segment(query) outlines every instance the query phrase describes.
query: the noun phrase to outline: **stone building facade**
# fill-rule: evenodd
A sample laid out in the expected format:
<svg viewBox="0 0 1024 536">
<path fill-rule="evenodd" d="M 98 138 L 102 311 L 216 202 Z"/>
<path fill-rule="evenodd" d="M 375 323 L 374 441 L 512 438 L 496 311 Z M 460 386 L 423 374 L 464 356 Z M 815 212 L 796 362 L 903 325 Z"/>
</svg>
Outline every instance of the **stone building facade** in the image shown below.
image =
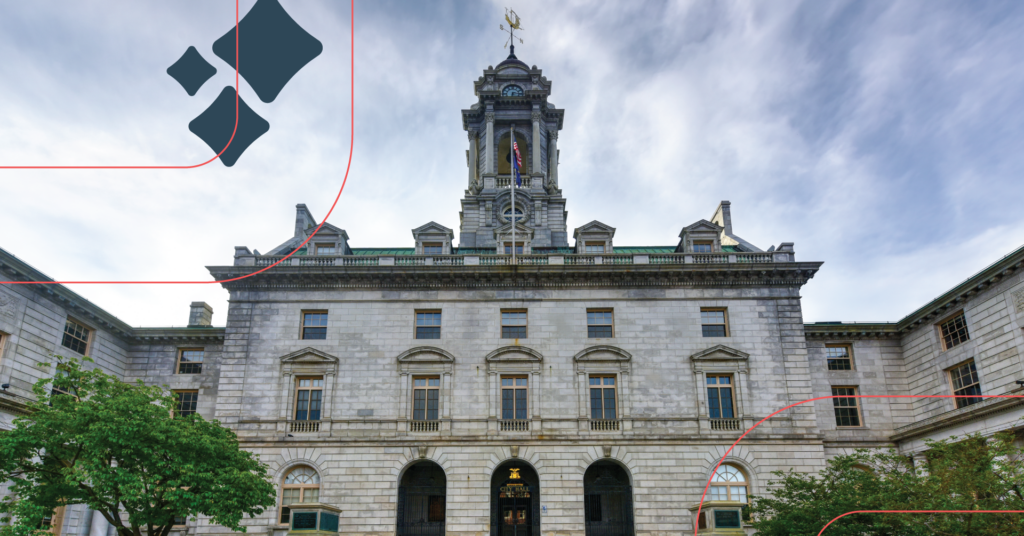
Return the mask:
<svg viewBox="0 0 1024 536">
<path fill-rule="evenodd" d="M 837 395 L 1020 394 L 1024 340 L 1024 248 L 1019 249 L 896 323 L 803 323 L 800 292 L 823 263 L 798 261 L 791 242 L 763 250 L 734 234 L 729 201 L 723 201 L 708 219 L 682 225 L 677 245 L 637 247 L 614 244 L 615 227 L 595 221 L 575 229 L 571 245 L 558 170 L 557 134 L 565 113 L 547 101 L 552 83 L 512 55 L 473 84 L 479 101 L 462 114 L 469 137 L 468 172 L 457 245 L 454 231 L 432 221 L 413 230 L 412 248 L 351 249 L 346 230 L 318 222 L 304 205 L 298 205 L 293 235 L 266 255 L 238 246 L 231 263 L 208 267 L 218 281 L 253 274 L 299 248 L 295 255 L 261 274 L 222 284 L 231 294 L 224 327 L 213 327 L 210 306 L 192 302 L 186 328 L 134 328 L 61 285 L 0 285 L 0 427 L 23 413 L 32 382 L 49 373 L 34 366 L 52 354 L 92 356 L 98 366 L 129 381 L 168 386 L 181 393 L 182 409 L 225 424 L 270 466 L 279 490 L 280 506 L 248 522 L 250 533 L 284 536 L 292 504 L 318 502 L 340 508 L 339 533 L 369 535 L 690 535 L 706 481 L 713 479 L 700 534 L 742 534 L 739 508 L 751 494 L 764 494 L 772 470 L 818 471 L 829 457 L 858 447 L 895 448 L 918 456 L 927 438 L 1016 428 L 1024 412 L 1015 399 L 828 399 L 798 405 L 809 398 Z M 52 531 L 61 535 L 106 536 L 110 530 L 101 517 L 77 505 L 55 515 Z M 8 281 L 51 281 L 27 263 L 0 249 L 0 275 Z M 513 131 L 524 162 L 524 183 L 512 207 L 507 156 Z M 227 532 L 203 519 L 185 521 L 178 532 L 192 535 Z M 750 432 L 727 457 L 727 448 L 756 422 L 794 403 Z"/>
</svg>

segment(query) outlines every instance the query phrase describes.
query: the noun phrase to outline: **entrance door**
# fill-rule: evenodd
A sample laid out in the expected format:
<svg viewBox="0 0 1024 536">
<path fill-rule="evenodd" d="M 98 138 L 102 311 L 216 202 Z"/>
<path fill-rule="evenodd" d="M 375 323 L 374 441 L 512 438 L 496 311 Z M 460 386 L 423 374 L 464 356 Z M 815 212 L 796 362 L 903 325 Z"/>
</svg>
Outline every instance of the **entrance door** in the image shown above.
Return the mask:
<svg viewBox="0 0 1024 536">
<path fill-rule="evenodd" d="M 397 511 L 397 536 L 445 536 L 445 510 L 446 480 L 443 470 L 433 462 L 420 462 L 407 470 L 400 484 Z"/>
<path fill-rule="evenodd" d="M 520 462 L 513 462 L 497 468 L 492 478 L 492 536 L 540 536 L 538 481 L 537 475 L 530 466 Z"/>
<path fill-rule="evenodd" d="M 623 468 L 611 462 L 600 461 L 590 466 L 584 474 L 584 500 L 585 532 L 586 536 L 634 536 L 634 529 L 632 499 L 632 491 L 628 476 Z"/>
</svg>

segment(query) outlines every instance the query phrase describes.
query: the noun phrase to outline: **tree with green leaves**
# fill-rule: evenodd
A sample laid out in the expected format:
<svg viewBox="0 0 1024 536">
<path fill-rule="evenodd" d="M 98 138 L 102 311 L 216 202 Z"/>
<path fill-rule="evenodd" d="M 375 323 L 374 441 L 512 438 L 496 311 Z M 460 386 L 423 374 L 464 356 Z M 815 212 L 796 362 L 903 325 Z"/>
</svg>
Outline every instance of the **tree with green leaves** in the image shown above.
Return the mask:
<svg viewBox="0 0 1024 536">
<path fill-rule="evenodd" d="M 0 536 L 26 536 L 40 532 L 40 522 L 58 507 L 85 504 L 115 527 L 118 536 L 167 536 L 177 518 L 203 515 L 226 528 L 244 532 L 242 516 L 254 517 L 276 503 L 276 494 L 265 467 L 253 453 L 241 450 L 235 434 L 215 421 L 209 422 L 198 415 L 178 416 L 175 396 L 160 387 L 126 383 L 96 368 L 87 370 L 80 361 L 55 356 L 57 373 L 51 378 L 43 378 L 34 384 L 35 400 L 28 403 L 29 414 L 15 420 L 13 429 L 0 434 L 0 481 L 9 482 L 9 493 L 1 505 L 9 525 L 0 528 Z M 47 371 L 53 365 L 40 363 Z"/>
<path fill-rule="evenodd" d="M 979 510 L 1024 510 L 1024 455 L 1014 433 L 1002 432 L 988 439 L 975 435 L 939 441 L 927 441 L 926 462 L 915 465 L 910 458 L 890 450 L 873 452 L 862 450 L 832 458 L 818 475 L 779 471 L 772 473 L 781 480 L 770 482 L 770 496 L 752 498 L 752 523 L 759 536 L 815 535 L 834 518 L 848 512 L 862 510 L 965 510 L 971 513 L 949 514 L 856 514 L 840 518 L 825 531 L 825 536 L 1000 536 L 1024 533 L 1024 514 L 972 513 Z"/>
</svg>

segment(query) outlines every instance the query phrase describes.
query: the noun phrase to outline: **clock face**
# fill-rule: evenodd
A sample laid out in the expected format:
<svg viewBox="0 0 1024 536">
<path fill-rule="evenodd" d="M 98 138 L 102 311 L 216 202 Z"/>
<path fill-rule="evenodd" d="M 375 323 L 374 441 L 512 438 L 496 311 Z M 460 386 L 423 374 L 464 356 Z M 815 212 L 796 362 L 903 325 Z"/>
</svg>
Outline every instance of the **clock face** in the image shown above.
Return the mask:
<svg viewBox="0 0 1024 536">
<path fill-rule="evenodd" d="M 510 85 L 503 88 L 502 95 L 506 97 L 520 97 L 524 96 L 524 91 L 521 87 L 514 85 Z"/>
</svg>

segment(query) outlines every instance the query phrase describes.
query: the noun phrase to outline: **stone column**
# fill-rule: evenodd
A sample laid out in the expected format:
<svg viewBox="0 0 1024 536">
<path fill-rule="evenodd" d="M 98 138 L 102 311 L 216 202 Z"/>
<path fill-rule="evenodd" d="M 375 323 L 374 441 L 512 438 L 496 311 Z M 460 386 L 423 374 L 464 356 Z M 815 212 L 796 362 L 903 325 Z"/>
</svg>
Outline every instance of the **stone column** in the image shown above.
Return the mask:
<svg viewBox="0 0 1024 536">
<path fill-rule="evenodd" d="M 474 129 L 470 129 L 468 132 L 469 141 L 468 164 L 468 188 L 472 189 L 477 180 L 478 162 L 478 132 Z"/>
<path fill-rule="evenodd" d="M 550 129 L 548 132 L 549 142 L 548 157 L 549 161 L 548 166 L 548 177 L 557 187 L 558 181 L 558 155 L 557 144 L 558 132 L 554 129 Z"/>
<path fill-rule="evenodd" d="M 485 113 L 486 127 L 486 137 L 487 137 L 485 145 L 486 154 L 485 161 L 485 173 L 491 174 L 495 173 L 495 162 L 494 164 L 495 150 L 494 125 L 495 114 L 492 112 Z"/>
<path fill-rule="evenodd" d="M 533 128 L 532 161 L 531 174 L 540 173 L 542 168 L 541 161 L 541 132 L 540 128 L 543 115 L 541 112 L 535 110 L 532 114 Z"/>
<path fill-rule="evenodd" d="M 535 370 L 531 373 L 529 382 L 532 384 L 528 387 L 532 393 L 531 400 L 532 409 L 529 413 L 528 418 L 539 419 L 541 415 L 539 406 L 541 397 L 540 388 L 540 370 Z"/>
</svg>

